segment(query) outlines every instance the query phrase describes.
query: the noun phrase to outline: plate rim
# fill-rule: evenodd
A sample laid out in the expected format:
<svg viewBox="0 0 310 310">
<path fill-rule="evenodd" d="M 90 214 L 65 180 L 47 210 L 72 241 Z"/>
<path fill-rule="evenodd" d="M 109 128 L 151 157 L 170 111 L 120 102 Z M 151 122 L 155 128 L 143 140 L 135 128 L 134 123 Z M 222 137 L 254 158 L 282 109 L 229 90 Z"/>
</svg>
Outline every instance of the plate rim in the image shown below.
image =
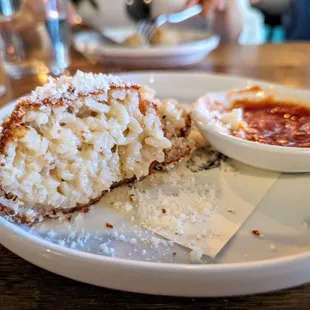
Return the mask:
<svg viewBox="0 0 310 310">
<path fill-rule="evenodd" d="M 194 271 L 197 272 L 214 272 L 221 273 L 233 269 L 240 272 L 245 271 L 250 268 L 252 271 L 259 270 L 262 268 L 272 268 L 277 267 L 278 269 L 282 265 L 310 260 L 310 251 L 308 251 L 294 255 L 289 255 L 272 259 L 268 259 L 246 262 L 229 263 L 207 264 L 187 264 L 152 262 L 105 256 L 103 255 L 95 254 L 68 248 L 38 237 L 24 230 L 19 225 L 10 222 L 1 216 L 0 219 L 0 239 L 3 239 L 3 231 L 7 233 L 14 232 L 15 236 L 32 242 L 30 243 L 36 247 L 40 247 L 47 252 L 53 251 L 57 254 L 61 254 L 67 256 L 73 256 L 73 258 L 82 258 L 91 261 L 110 263 L 116 265 L 128 265 L 128 267 L 137 267 L 147 269 L 161 269 L 161 271 L 169 270 L 172 271 L 180 271 L 190 273 Z"/>
</svg>

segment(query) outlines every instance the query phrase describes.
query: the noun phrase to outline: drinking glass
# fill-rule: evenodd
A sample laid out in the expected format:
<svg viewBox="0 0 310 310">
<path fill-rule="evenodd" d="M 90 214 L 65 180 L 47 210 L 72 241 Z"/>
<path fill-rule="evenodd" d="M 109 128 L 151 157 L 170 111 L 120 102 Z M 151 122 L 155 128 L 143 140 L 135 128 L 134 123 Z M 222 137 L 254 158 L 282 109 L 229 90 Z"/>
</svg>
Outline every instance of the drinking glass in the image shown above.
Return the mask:
<svg viewBox="0 0 310 310">
<path fill-rule="evenodd" d="M 60 74 L 70 65 L 69 45 L 68 4 L 68 0 L 0 0 L 0 47 L 4 69 L 11 77 L 20 77 L 29 74 L 47 73 L 50 72 L 56 75 Z"/>
</svg>

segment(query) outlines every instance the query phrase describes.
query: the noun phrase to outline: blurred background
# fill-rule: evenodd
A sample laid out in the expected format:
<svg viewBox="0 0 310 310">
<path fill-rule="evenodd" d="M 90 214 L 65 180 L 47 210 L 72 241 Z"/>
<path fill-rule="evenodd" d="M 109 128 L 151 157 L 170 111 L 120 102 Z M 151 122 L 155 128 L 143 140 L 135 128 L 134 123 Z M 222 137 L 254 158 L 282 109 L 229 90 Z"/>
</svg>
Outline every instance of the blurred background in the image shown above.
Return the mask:
<svg viewBox="0 0 310 310">
<path fill-rule="evenodd" d="M 162 59 L 148 58 L 148 65 L 160 67 L 190 65 L 202 61 L 220 42 L 244 45 L 259 45 L 267 43 L 281 43 L 289 41 L 310 41 L 310 0 L 70 0 L 0 0 L 0 44 L 3 69 L 10 77 L 19 78 L 26 75 L 48 73 L 56 75 L 62 74 L 70 67 L 73 49 L 77 50 L 91 62 L 99 62 L 116 66 L 126 66 L 129 62 L 131 67 L 142 65 L 148 52 L 155 48 L 161 52 Z M 173 33 L 158 31 L 153 33 L 146 41 L 135 25 L 143 20 L 151 20 L 163 14 L 182 12 L 186 9 L 199 5 L 203 8 L 203 12 L 175 25 L 182 32 Z M 167 59 L 168 47 L 173 48 L 175 59 Z M 188 48 L 188 58 L 184 58 L 184 46 Z M 200 35 L 189 33 L 189 31 L 200 32 Z M 127 32 L 132 28 L 134 33 Z M 136 49 L 128 50 L 129 46 Z"/>
</svg>

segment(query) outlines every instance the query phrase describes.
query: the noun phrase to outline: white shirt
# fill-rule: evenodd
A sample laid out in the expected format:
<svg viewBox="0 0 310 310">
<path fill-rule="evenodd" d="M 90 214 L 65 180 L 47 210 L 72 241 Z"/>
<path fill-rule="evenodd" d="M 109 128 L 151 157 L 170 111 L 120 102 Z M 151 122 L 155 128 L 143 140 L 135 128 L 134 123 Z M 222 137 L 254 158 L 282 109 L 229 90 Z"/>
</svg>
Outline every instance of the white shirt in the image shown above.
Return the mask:
<svg viewBox="0 0 310 310">
<path fill-rule="evenodd" d="M 264 23 L 264 18 L 262 13 L 256 9 L 252 8 L 248 0 L 238 0 L 239 4 L 244 20 L 244 25 L 243 30 L 239 38 L 239 44 L 260 44 L 264 43 L 263 31 Z"/>
</svg>

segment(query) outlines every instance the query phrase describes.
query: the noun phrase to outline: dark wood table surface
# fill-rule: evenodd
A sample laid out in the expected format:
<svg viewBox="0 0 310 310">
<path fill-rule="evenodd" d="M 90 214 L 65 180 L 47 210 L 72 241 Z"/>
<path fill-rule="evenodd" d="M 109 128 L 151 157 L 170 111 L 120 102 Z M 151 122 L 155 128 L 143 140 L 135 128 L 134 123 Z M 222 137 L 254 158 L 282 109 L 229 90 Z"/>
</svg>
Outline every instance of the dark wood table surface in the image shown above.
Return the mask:
<svg viewBox="0 0 310 310">
<path fill-rule="evenodd" d="M 310 284 L 296 288 L 267 294 L 228 298 L 206 298 L 202 299 L 192 298 L 180 298 L 144 295 L 110 290 L 81 283 L 56 275 L 32 265 L 12 253 L 0 245 L 0 309 L 6 310 L 15 309 L 124 309 L 247 309 L 310 309 Z M 289 44 L 253 46 L 222 45 L 200 64 L 183 70 L 223 73 L 261 79 L 295 87 L 310 88 L 310 44 L 293 43 Z M 46 78 L 45 74 L 15 80 L 9 79 L 1 70 L 0 75 L 0 82 L 7 86 L 8 92 L 0 101 L 2 106 L 11 100 L 27 93 L 36 86 L 45 82 Z M 72 56 L 72 65 L 70 69 L 72 73 L 79 69 L 86 71 L 101 72 L 119 72 L 121 68 L 108 68 L 103 65 L 91 64 L 78 54 L 73 51 Z"/>
</svg>

